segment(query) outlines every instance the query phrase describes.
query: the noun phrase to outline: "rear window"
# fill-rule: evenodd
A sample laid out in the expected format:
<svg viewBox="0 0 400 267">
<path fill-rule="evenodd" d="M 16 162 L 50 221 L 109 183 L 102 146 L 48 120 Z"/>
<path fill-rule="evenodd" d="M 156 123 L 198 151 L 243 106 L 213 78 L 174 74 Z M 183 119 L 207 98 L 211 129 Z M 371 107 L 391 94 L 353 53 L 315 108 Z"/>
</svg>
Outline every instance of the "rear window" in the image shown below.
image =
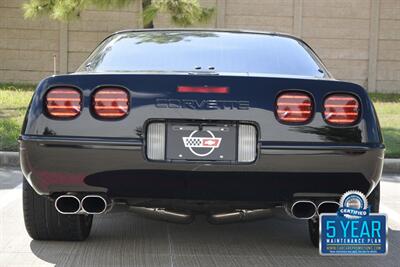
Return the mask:
<svg viewBox="0 0 400 267">
<path fill-rule="evenodd" d="M 161 31 L 157 32 L 132 32 L 116 34 L 105 40 L 90 56 L 78 70 L 80 72 L 113 72 L 160 71 L 174 72 L 209 71 L 232 73 L 293 75 L 319 77 L 324 77 L 323 68 L 311 50 L 301 42 L 292 38 L 274 35 L 245 33 L 180 31 Z"/>
</svg>

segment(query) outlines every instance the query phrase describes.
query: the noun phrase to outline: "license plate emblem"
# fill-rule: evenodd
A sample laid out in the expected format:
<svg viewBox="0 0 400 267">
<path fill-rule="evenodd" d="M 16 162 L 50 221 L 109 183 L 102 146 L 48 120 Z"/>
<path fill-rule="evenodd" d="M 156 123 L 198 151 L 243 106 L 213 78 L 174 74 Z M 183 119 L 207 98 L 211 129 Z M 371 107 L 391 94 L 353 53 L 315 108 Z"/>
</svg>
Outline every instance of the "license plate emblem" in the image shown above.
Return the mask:
<svg viewBox="0 0 400 267">
<path fill-rule="evenodd" d="M 199 130 L 195 130 L 188 136 L 190 137 L 182 137 L 184 145 L 187 148 L 195 155 L 201 157 L 205 157 L 209 155 L 217 148 L 219 148 L 220 144 L 221 144 L 222 138 L 216 138 L 214 134 L 209 130 L 208 130 L 204 132 L 210 136 L 208 137 L 195 136 L 199 133 Z M 207 150 L 200 151 L 195 148 L 207 148 Z"/>
</svg>

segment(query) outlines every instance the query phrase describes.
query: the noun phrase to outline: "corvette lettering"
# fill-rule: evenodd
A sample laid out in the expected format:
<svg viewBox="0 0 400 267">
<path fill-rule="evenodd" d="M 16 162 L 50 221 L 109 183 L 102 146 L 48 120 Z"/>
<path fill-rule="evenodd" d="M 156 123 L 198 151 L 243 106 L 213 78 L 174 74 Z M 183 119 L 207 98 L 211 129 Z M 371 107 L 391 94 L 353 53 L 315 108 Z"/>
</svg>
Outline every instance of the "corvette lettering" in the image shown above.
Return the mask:
<svg viewBox="0 0 400 267">
<path fill-rule="evenodd" d="M 158 98 L 160 99 L 156 99 L 156 104 L 155 104 L 157 108 L 175 108 L 208 110 L 209 109 L 229 109 L 248 110 L 250 105 L 249 101 L 243 101 L 221 100 L 202 100 L 180 99 L 162 99 Z"/>
</svg>

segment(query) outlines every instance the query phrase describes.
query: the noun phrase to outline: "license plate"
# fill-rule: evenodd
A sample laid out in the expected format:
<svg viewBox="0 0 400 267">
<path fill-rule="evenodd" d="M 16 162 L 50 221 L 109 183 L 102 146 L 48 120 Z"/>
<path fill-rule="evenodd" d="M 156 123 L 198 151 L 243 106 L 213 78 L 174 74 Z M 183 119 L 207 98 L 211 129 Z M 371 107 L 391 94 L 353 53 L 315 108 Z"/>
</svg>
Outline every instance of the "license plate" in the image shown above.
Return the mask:
<svg viewBox="0 0 400 267">
<path fill-rule="evenodd" d="M 198 161 L 236 161 L 237 149 L 237 124 L 197 124 L 167 123 L 166 156 L 167 160 Z"/>
</svg>

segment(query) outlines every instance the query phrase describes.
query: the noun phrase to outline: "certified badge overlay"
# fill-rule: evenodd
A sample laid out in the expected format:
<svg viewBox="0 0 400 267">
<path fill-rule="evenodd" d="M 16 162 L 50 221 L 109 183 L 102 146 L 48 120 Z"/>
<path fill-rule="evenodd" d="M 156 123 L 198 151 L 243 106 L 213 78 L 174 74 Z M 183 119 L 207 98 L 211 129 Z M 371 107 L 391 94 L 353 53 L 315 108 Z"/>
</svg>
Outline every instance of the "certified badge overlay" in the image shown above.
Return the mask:
<svg viewBox="0 0 400 267">
<path fill-rule="evenodd" d="M 319 247 L 321 255 L 387 255 L 387 219 L 385 214 L 374 213 L 370 213 L 370 208 L 366 196 L 362 193 L 358 191 L 347 191 L 341 198 L 339 202 L 340 206 L 337 214 L 329 213 L 320 215 L 320 245 Z"/>
</svg>

